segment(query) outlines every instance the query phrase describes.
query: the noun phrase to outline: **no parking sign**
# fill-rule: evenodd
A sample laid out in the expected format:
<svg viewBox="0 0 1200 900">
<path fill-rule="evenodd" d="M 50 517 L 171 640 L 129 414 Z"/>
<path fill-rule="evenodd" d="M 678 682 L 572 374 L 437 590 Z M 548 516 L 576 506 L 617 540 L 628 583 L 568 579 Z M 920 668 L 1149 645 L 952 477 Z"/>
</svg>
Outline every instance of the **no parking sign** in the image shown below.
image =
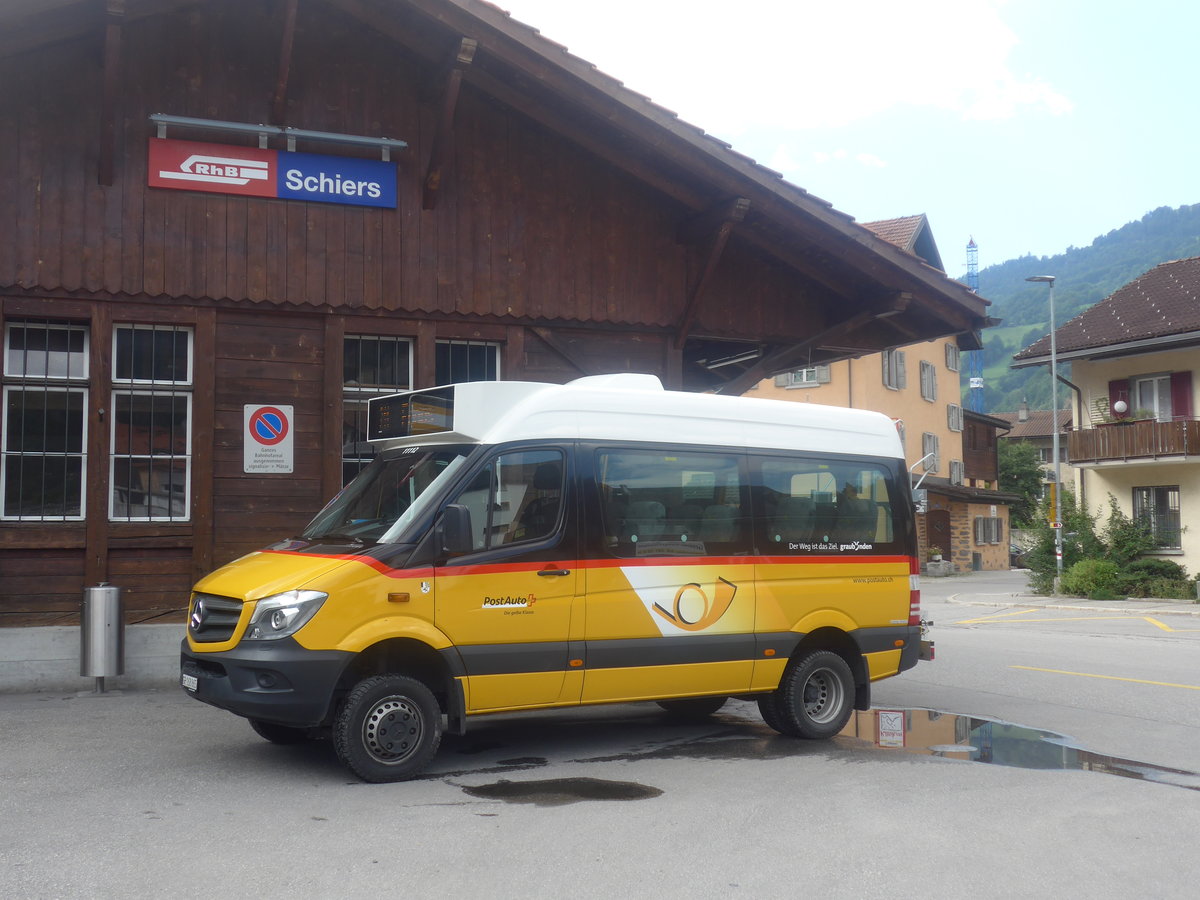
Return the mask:
<svg viewBox="0 0 1200 900">
<path fill-rule="evenodd" d="M 288 474 L 293 472 L 293 406 L 272 406 L 257 404 L 246 404 L 244 408 L 244 473 L 277 473 Z"/>
</svg>

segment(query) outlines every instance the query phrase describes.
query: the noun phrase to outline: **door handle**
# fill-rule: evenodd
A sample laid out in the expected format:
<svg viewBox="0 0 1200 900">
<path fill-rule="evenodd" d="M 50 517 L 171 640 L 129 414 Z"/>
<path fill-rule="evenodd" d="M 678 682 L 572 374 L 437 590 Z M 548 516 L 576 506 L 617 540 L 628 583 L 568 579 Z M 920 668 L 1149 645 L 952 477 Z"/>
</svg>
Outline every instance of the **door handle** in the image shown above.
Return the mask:
<svg viewBox="0 0 1200 900">
<path fill-rule="evenodd" d="M 561 569 L 545 568 L 537 571 L 538 576 L 561 576 L 570 574 L 570 569 Z"/>
</svg>

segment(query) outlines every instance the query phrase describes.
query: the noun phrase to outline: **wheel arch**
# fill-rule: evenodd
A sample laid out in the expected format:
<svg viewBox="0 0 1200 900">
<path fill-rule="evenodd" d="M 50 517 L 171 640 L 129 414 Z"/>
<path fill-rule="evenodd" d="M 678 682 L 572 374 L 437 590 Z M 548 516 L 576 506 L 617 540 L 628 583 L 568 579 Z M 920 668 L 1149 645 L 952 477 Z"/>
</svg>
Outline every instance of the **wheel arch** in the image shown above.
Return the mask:
<svg viewBox="0 0 1200 900">
<path fill-rule="evenodd" d="M 806 635 L 795 648 L 791 656 L 792 661 L 802 659 L 811 652 L 817 650 L 827 650 L 835 653 L 847 663 L 853 676 L 855 692 L 854 709 L 865 710 L 870 708 L 870 678 L 867 663 L 853 637 L 841 629 L 827 626 L 815 630 Z"/>
<path fill-rule="evenodd" d="M 343 672 L 335 692 L 334 710 L 349 691 L 362 680 L 377 675 L 397 674 L 411 677 L 423 683 L 435 696 L 443 712 L 448 715 L 452 724 L 462 717 L 465 704 L 455 668 L 458 663 L 457 654 L 449 654 L 438 650 L 421 640 L 410 637 L 393 637 L 381 640 L 366 647 L 356 655 Z"/>
</svg>

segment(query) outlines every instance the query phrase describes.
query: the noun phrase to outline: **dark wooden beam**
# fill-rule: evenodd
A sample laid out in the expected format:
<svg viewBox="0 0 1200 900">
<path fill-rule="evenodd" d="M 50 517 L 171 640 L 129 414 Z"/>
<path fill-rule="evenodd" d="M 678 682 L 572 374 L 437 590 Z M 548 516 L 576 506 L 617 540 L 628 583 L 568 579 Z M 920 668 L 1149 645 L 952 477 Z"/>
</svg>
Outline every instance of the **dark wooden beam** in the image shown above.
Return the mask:
<svg viewBox="0 0 1200 900">
<path fill-rule="evenodd" d="M 804 341 L 778 350 L 760 359 L 742 373 L 720 387 L 716 393 L 739 395 L 768 376 L 780 371 L 786 371 L 805 361 L 805 357 L 811 350 L 819 347 L 827 341 L 839 339 L 872 321 L 875 316 L 872 312 L 863 311 L 812 336 Z"/>
<path fill-rule="evenodd" d="M 433 210 L 437 203 L 446 163 L 452 144 L 454 119 L 464 70 L 472 64 L 478 43 L 471 38 L 461 38 L 447 62 L 443 83 L 441 109 L 436 131 L 432 140 L 429 160 L 423 183 L 422 209 Z"/>
<path fill-rule="evenodd" d="M 103 70 L 98 170 L 98 183 L 105 186 L 112 186 L 114 179 L 114 163 L 116 151 L 116 124 L 121 56 L 122 27 L 125 15 L 125 0 L 105 0 Z"/>
<path fill-rule="evenodd" d="M 287 97 L 296 26 L 298 0 L 286 0 L 280 47 L 276 84 L 272 101 L 271 122 L 276 125 L 286 125 Z"/>
<path fill-rule="evenodd" d="M 710 283 L 735 224 L 742 222 L 750 206 L 749 199 L 739 197 L 699 215 L 682 224 L 679 229 L 681 239 L 698 238 L 707 232 L 709 239 L 708 249 L 700 276 L 690 290 L 675 338 L 675 347 L 681 350 L 685 343 L 701 299 Z"/>
</svg>

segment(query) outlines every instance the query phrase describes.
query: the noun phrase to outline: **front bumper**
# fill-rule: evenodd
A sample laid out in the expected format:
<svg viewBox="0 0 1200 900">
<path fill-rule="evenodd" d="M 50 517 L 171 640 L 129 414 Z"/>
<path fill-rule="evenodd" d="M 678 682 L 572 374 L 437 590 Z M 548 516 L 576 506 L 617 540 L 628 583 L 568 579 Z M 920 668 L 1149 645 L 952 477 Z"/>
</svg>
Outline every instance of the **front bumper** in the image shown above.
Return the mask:
<svg viewBox="0 0 1200 900">
<path fill-rule="evenodd" d="M 239 646 L 229 651 L 210 653 L 194 653 L 185 637 L 181 644 L 181 684 L 185 692 L 201 701 L 244 717 L 299 727 L 319 726 L 327 720 L 335 687 L 354 654 L 342 651 L 315 651 L 306 649 L 288 637 L 253 647 Z"/>
</svg>

